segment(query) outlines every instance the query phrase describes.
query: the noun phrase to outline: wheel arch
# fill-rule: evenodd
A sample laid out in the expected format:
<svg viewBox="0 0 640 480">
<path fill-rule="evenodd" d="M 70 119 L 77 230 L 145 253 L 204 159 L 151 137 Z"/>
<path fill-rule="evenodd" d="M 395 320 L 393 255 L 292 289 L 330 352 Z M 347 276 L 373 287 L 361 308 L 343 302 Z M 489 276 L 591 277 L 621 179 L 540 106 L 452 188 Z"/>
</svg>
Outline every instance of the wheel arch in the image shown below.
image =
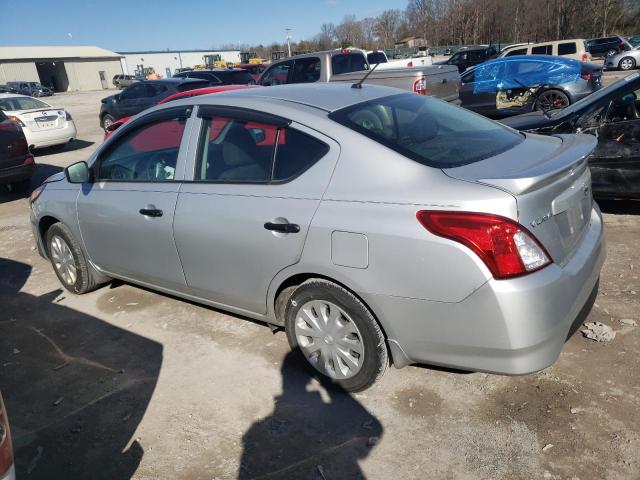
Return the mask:
<svg viewBox="0 0 640 480">
<path fill-rule="evenodd" d="M 38 222 L 38 231 L 40 238 L 38 239 L 41 243 L 43 250 L 43 252 L 48 259 L 49 254 L 48 247 L 46 243 L 46 234 L 50 227 L 56 223 L 60 223 L 59 219 L 51 215 L 44 215 Z"/>
</svg>

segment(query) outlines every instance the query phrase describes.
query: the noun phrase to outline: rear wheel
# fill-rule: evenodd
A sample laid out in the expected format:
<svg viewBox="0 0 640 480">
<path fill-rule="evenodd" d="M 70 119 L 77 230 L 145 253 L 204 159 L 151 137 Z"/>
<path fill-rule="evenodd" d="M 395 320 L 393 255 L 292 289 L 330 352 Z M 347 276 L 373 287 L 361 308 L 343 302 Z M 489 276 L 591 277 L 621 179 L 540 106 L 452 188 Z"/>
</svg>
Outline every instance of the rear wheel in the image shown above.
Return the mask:
<svg viewBox="0 0 640 480">
<path fill-rule="evenodd" d="M 102 126 L 105 130 L 115 122 L 115 121 L 114 117 L 109 114 L 107 114 L 102 117 Z"/>
<path fill-rule="evenodd" d="M 620 60 L 620 61 L 618 66 L 620 70 L 624 70 L 624 71 L 633 69 L 636 67 L 636 63 L 634 58 L 630 57 L 625 57 Z"/>
<path fill-rule="evenodd" d="M 315 375 L 319 374 L 344 390 L 354 392 L 363 390 L 369 387 L 381 377 L 385 371 L 388 363 L 386 344 L 381 328 L 367 307 L 349 291 L 334 283 L 321 279 L 312 279 L 299 286 L 290 296 L 285 307 L 285 326 L 289 343 L 292 349 L 297 352 Z"/>
<path fill-rule="evenodd" d="M 561 91 L 557 90 L 548 90 L 541 93 L 536 101 L 535 106 L 535 110 L 541 110 L 545 111 L 555 109 L 559 109 L 564 108 L 570 105 L 570 101 L 567 95 Z"/>
<path fill-rule="evenodd" d="M 47 251 L 55 273 L 62 284 L 67 290 L 77 294 L 83 294 L 93 290 L 97 287 L 90 273 L 88 264 L 84 254 L 81 249 L 80 246 L 67 226 L 61 223 L 56 223 L 49 228 L 46 233 L 46 241 Z"/>
</svg>

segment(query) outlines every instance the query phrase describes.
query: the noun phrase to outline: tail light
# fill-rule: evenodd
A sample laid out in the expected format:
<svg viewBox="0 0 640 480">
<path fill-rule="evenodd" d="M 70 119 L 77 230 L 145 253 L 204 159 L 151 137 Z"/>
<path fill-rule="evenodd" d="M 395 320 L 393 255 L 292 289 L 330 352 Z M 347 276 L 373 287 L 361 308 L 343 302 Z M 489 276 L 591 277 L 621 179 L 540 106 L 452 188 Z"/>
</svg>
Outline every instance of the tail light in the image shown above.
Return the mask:
<svg viewBox="0 0 640 480">
<path fill-rule="evenodd" d="M 414 82 L 413 87 L 413 92 L 420 95 L 426 95 L 428 94 L 427 87 L 427 81 L 425 76 L 423 76 Z"/>
<path fill-rule="evenodd" d="M 25 159 L 23 162 L 23 165 L 30 165 L 35 163 L 33 155 L 29 154 Z"/>
<path fill-rule="evenodd" d="M 8 116 L 9 119 L 20 126 L 21 127 L 25 127 L 25 125 L 18 117 L 14 116 Z"/>
<path fill-rule="evenodd" d="M 551 260 L 544 248 L 526 228 L 514 221 L 504 217 L 489 214 L 469 212 L 437 211 L 424 211 L 417 211 L 416 217 L 423 227 L 435 235 L 455 241 L 464 245 L 472 250 L 486 265 L 496 279 L 505 279 L 521 276 L 541 269 L 550 264 Z"/>
<path fill-rule="evenodd" d="M 67 112 L 65 110 L 65 119 L 66 121 L 70 121 L 72 120 L 72 116 Z"/>
<path fill-rule="evenodd" d="M 13 452 L 8 420 L 2 399 L 0 395 L 0 477 L 2 477 L 9 471 L 13 464 Z"/>
<path fill-rule="evenodd" d="M 584 80 L 588 81 L 592 79 L 592 73 L 581 73 L 580 77 Z"/>
<path fill-rule="evenodd" d="M 351 52 L 351 50 L 347 49 L 342 49 L 341 52 L 343 54 L 350 54 Z"/>
<path fill-rule="evenodd" d="M 407 68 L 412 68 L 413 66 L 413 62 L 411 61 L 407 63 Z"/>
<path fill-rule="evenodd" d="M 584 62 L 586 62 L 588 59 L 586 52 L 583 51 L 581 55 L 581 60 Z"/>
</svg>

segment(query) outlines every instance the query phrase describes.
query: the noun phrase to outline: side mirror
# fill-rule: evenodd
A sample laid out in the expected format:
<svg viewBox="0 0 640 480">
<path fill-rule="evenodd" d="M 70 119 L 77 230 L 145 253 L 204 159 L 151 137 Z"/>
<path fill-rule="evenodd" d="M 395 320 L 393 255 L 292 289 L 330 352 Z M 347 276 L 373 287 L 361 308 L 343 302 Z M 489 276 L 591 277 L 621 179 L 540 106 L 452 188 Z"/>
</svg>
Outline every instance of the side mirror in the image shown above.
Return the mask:
<svg viewBox="0 0 640 480">
<path fill-rule="evenodd" d="M 91 172 L 88 165 L 85 161 L 80 161 L 69 166 L 65 168 L 64 172 L 67 180 L 70 183 L 76 184 L 87 183 L 91 181 Z"/>
</svg>

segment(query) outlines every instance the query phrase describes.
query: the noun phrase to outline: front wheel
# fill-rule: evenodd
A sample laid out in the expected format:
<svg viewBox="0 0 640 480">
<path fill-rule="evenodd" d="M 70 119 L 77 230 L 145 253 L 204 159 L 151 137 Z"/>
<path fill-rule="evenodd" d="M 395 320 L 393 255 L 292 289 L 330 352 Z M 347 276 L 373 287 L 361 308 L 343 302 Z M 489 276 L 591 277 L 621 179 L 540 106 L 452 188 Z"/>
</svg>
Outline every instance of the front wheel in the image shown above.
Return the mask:
<svg viewBox="0 0 640 480">
<path fill-rule="evenodd" d="M 46 237 L 46 241 L 47 251 L 55 273 L 62 284 L 67 290 L 77 294 L 83 294 L 88 292 L 94 290 L 97 286 L 90 273 L 88 264 L 84 254 L 69 228 L 65 225 L 61 223 L 56 223 L 47 230 Z"/>
<path fill-rule="evenodd" d="M 114 117 L 109 114 L 107 114 L 103 116 L 102 121 L 102 126 L 104 130 L 107 130 L 115 121 Z"/>
<path fill-rule="evenodd" d="M 561 91 L 557 90 L 548 90 L 541 93 L 538 97 L 535 104 L 535 110 L 541 110 L 546 111 L 556 109 L 561 109 L 566 107 L 570 105 L 570 101 L 567 95 Z"/>
<path fill-rule="evenodd" d="M 634 58 L 630 57 L 623 57 L 625 58 L 621 59 L 618 66 L 621 70 L 625 71 L 634 69 L 636 67 L 636 63 Z"/>
<path fill-rule="evenodd" d="M 349 291 L 334 283 L 321 279 L 312 279 L 297 287 L 288 300 L 285 309 L 285 326 L 289 343 L 293 351 L 298 353 L 315 375 L 319 374 L 344 390 L 352 392 L 362 391 L 375 383 L 385 372 L 388 362 L 386 343 L 381 328 L 367 307 Z"/>
</svg>

